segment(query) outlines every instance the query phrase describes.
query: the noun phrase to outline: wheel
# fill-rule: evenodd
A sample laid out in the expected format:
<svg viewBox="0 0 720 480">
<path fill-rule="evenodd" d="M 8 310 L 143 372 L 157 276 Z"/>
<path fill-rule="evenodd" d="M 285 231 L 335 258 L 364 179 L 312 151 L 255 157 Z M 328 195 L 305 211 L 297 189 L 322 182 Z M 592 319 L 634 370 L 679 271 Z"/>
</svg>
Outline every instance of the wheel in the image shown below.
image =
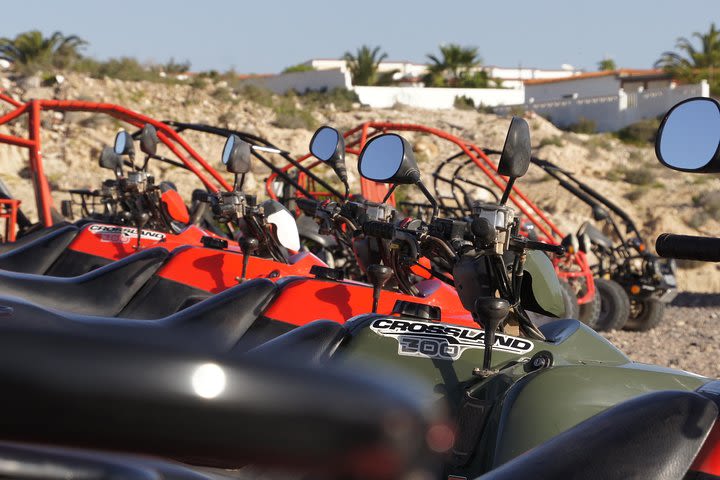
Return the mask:
<svg viewBox="0 0 720 480">
<path fill-rule="evenodd" d="M 664 315 L 665 303 L 662 302 L 655 298 L 648 298 L 644 299 L 634 298 L 631 302 L 630 314 L 624 328 L 625 330 L 640 331 L 646 331 L 654 328 L 660 324 Z"/>
<path fill-rule="evenodd" d="M 589 325 L 597 331 L 605 331 L 619 329 L 623 328 L 630 314 L 630 302 L 628 296 L 623 287 L 613 281 L 600 278 L 595 278 L 595 286 L 600 298 L 600 314 L 595 325 Z"/>
<path fill-rule="evenodd" d="M 579 318 L 579 306 L 577 302 L 577 297 L 575 292 L 570 284 L 566 281 L 560 280 L 560 284 L 562 289 L 563 302 L 565 307 L 565 314 L 563 318 L 570 318 L 575 319 Z"/>
<path fill-rule="evenodd" d="M 599 293 L 596 291 L 590 302 L 578 305 L 578 320 L 596 330 L 596 327 L 601 309 L 601 302 Z"/>
</svg>

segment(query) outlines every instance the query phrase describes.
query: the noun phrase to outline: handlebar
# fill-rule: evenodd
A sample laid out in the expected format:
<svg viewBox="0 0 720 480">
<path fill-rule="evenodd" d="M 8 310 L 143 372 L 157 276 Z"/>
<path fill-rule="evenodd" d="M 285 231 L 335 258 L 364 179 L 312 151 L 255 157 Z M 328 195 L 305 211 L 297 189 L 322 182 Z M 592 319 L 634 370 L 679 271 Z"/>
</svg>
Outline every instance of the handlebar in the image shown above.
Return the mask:
<svg viewBox="0 0 720 480">
<path fill-rule="evenodd" d="M 296 198 L 295 200 L 298 207 L 304 214 L 311 217 L 315 216 L 317 210 L 318 202 L 317 200 L 304 198 Z"/>
<path fill-rule="evenodd" d="M 561 245 L 555 245 L 537 241 L 527 240 L 525 243 L 525 248 L 533 250 L 538 250 L 556 254 L 557 255 L 563 255 L 566 253 L 566 249 Z"/>
<path fill-rule="evenodd" d="M 720 262 L 720 238 L 692 236 L 688 235 L 679 235 L 667 233 L 663 233 L 656 239 L 656 250 L 659 256 L 664 258 L 668 258 L 714 262 Z"/>
</svg>

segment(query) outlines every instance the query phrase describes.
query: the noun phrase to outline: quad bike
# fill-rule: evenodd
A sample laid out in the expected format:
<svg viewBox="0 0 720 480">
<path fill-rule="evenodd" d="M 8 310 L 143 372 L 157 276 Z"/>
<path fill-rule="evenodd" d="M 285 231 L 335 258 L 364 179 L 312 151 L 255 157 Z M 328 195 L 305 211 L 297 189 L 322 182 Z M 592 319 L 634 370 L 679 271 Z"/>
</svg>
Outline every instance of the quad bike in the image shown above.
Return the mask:
<svg viewBox="0 0 720 480">
<path fill-rule="evenodd" d="M 630 216 L 618 206 L 597 191 L 578 179 L 575 174 L 548 161 L 532 157 L 531 161 L 553 178 L 565 189 L 591 208 L 593 219 L 597 222 L 603 222 L 607 229 L 599 229 L 589 222 L 582 223 L 577 233 L 578 239 L 585 239 L 579 249 L 592 252 L 598 262 L 591 266 L 597 282 L 604 283 L 611 281 L 621 286 L 629 300 L 629 315 L 623 329 L 644 331 L 654 328 L 662 321 L 665 304 L 670 303 L 677 294 L 676 269 L 674 261 L 665 261 L 647 251 L 647 244 Z M 615 294 L 616 287 L 611 284 L 602 287 L 601 292 L 606 292 L 602 302 L 606 302 L 607 296 Z M 610 232 L 611 236 L 604 234 L 606 230 Z M 622 224 L 625 228 L 625 234 L 621 228 Z"/>
<path fill-rule="evenodd" d="M 174 345 L 81 334 L 36 331 L 2 326 L 0 379 L 14 388 L 1 402 L 9 415 L 0 421 L 0 476 L 7 478 L 202 479 L 259 478 L 269 478 L 257 468 L 297 471 L 313 477 L 388 480 L 438 475 L 438 452 L 450 448 L 453 433 L 445 417 L 411 394 L 419 387 L 410 379 L 400 380 L 373 372 L 346 368 L 322 369 L 279 358 L 265 360 L 231 359 L 204 351 L 202 342 L 191 336 Z"/>
<path fill-rule="evenodd" d="M 533 239 L 541 239 L 546 242 L 554 239 L 567 248 L 569 253 L 566 257 L 554 259 L 558 273 L 565 280 L 562 284 L 569 311 L 572 307 L 571 300 L 579 294 L 584 297 L 582 284 L 587 280 L 582 276 L 576 276 L 577 268 L 573 268 L 573 258 L 575 264 L 585 266 L 580 271 L 588 271 L 595 275 L 593 282 L 597 288 L 598 295 L 593 296 L 590 301 L 579 304 L 572 316 L 578 318 L 597 330 L 610 330 L 622 328 L 626 324 L 630 310 L 630 302 L 620 285 L 613 280 L 604 278 L 597 268 L 591 269 L 586 256 L 590 251 L 589 230 L 593 226 L 586 226 L 577 234 L 563 235 L 557 227 L 547 219 L 547 215 L 537 216 L 546 222 L 544 226 L 528 217 L 521 224 L 523 233 Z M 478 181 L 474 174 L 477 170 L 475 163 L 468 159 L 461 152 L 448 158 L 439 164 L 433 175 L 433 184 L 442 210 L 457 216 L 467 216 L 479 198 L 497 199 L 498 195 L 493 188 Z M 428 208 L 423 204 L 412 203 L 404 206 L 410 210 L 422 211 Z M 482 149 L 486 155 L 496 155 L 502 153 L 494 150 Z M 526 204 L 533 205 L 529 200 L 525 200 Z M 533 157 L 532 161 L 537 164 L 538 160 Z M 584 235 L 584 230 L 588 230 L 588 236 Z M 551 237 L 547 236 L 550 231 Z"/>
<path fill-rule="evenodd" d="M 34 332 L 0 327 L 0 380 L 13 386 L 2 401 L 8 413 L 0 422 L 0 477 L 46 479 L 86 477 L 91 472 L 96 479 L 143 478 L 214 480 L 236 478 L 287 478 L 291 472 L 304 478 L 401 480 L 454 477 L 440 474 L 440 465 L 456 438 L 445 416 L 430 407 L 417 392 L 429 387 L 388 373 L 359 371 L 358 367 L 317 369 L 288 358 L 231 360 L 188 348 L 192 341 L 173 348 L 133 344 L 113 339 Z M 681 478 L 715 421 L 718 409 L 710 399 L 693 392 L 653 392 L 621 403 L 589 419 L 480 477 L 479 480 L 586 478 Z M 61 408 L 64 415 L 51 414 Z M 648 424 L 655 425 L 648 436 Z"/>
<path fill-rule="evenodd" d="M 717 422 L 720 382 L 686 372 L 635 363 L 579 320 L 559 320 L 536 327 L 528 317 L 517 297 L 530 282 L 539 302 L 546 302 L 536 275 L 520 274 L 516 266 L 532 256 L 545 261 L 545 271 L 553 275 L 553 265 L 541 251 L 558 247 L 533 241 L 520 234 L 518 221 L 507 221 L 507 206 L 482 205 L 467 220 L 434 218 L 425 228 L 407 229 L 387 223 L 384 230 L 400 243 L 401 263 L 407 266 L 421 254 L 445 255 L 464 305 L 471 310 L 478 326 L 472 328 L 404 316 L 362 315 L 345 324 L 319 321 L 294 330 L 246 353 L 252 358 L 272 358 L 282 355 L 327 366 L 335 363 L 370 366 L 379 370 L 390 368 L 425 378 L 429 387 L 416 395 L 446 407 L 457 423 L 452 455 L 446 457 L 443 478 L 487 478 L 507 473 L 503 478 L 683 478 L 714 478 L 719 476 L 717 457 L 720 447 L 720 427 Z M 421 178 L 409 144 L 396 134 L 384 134 L 369 141 L 360 155 L 360 173 L 368 180 L 414 184 Z M 524 173 L 530 162 L 529 129 L 522 119 L 513 119 L 499 164 L 499 172 L 513 180 Z M 527 477 L 515 477 L 507 472 L 539 451 L 550 454 L 549 444 L 567 448 L 541 460 L 528 461 L 536 466 L 554 469 L 554 473 L 526 472 Z M 645 416 L 648 411 L 659 407 L 684 414 L 681 421 L 667 423 L 665 414 Z M 587 460 L 612 453 L 612 460 L 606 463 L 604 472 L 588 470 Z M 510 324 L 518 322 L 521 336 L 509 335 Z M 611 443 L 624 437 L 635 439 L 622 447 Z M 598 426 L 597 439 L 585 428 L 589 423 Z M 604 429 L 620 429 L 619 436 L 599 434 Z M 573 435 L 584 430 L 586 438 Z M 627 471 L 611 473 L 615 467 Z M 654 450 L 661 444 L 668 450 Z M 368 225 L 379 232 L 379 225 Z"/>
<path fill-rule="evenodd" d="M 495 173 L 497 168 L 480 147 L 441 130 L 420 125 L 391 123 L 387 122 L 367 122 L 344 133 L 346 153 L 358 155 L 365 143 L 379 134 L 395 131 L 421 132 L 451 143 L 460 149 L 460 153 L 451 158 L 461 160 L 464 165 L 473 165 L 481 170 L 503 192 L 507 181 Z M 605 328 L 598 321 L 601 311 L 600 299 L 595 293 L 593 276 L 584 253 L 577 250 L 562 257 L 553 258 L 557 270 L 563 281 L 564 294 L 568 316 L 575 316 L 580 303 L 580 318 L 598 329 Z M 531 223 L 536 232 L 547 242 L 566 244 L 565 237 L 555 224 L 524 194 L 513 185 L 509 199 Z M 361 181 L 363 199 L 382 203 L 385 195 L 390 203 L 394 205 L 394 195 L 383 185 L 363 179 Z M 402 202 L 400 208 L 404 213 L 420 217 L 432 211 L 432 206 L 426 203 L 410 205 L 414 202 Z M 297 172 L 297 180 L 307 190 L 311 190 L 315 198 L 322 198 L 327 195 L 321 190 L 315 187 L 316 181 L 303 172 Z M 434 178 L 438 208 L 446 214 L 451 213 L 448 208 L 447 194 L 438 190 L 438 179 Z M 273 173 L 267 180 L 266 189 L 270 197 L 274 195 L 273 186 L 283 179 Z M 285 174 L 292 174 L 296 169 L 294 165 L 289 165 L 282 169 Z M 310 158 L 309 154 L 297 159 L 298 164 Z M 315 162 L 307 168 L 312 169 L 323 162 Z M 452 213 L 457 216 L 460 211 L 456 209 Z M 498 196 L 493 192 L 496 200 L 500 200 Z M 473 185 L 482 185 L 475 181 Z M 419 210 L 419 206 L 425 207 Z"/>
<path fill-rule="evenodd" d="M 253 146 L 253 155 L 268 169 L 275 180 L 271 182 L 271 197 L 279 201 L 292 211 L 300 209 L 297 200 L 330 197 L 339 200 L 346 199 L 349 187 L 345 184 L 345 194 L 337 189 L 332 183 L 301 163 L 266 139 L 244 132 L 205 124 L 187 123 L 167 120 L 163 122 L 172 127 L 179 133 L 187 131 L 197 132 L 220 136 L 226 138 L 232 134 Z M 332 268 L 342 270 L 345 278 L 360 279 L 367 280 L 357 266 L 352 249 L 333 234 L 320 234 L 320 228 L 310 215 L 297 215 L 296 220 L 303 250 L 310 252 Z M 293 168 L 293 173 L 287 172 L 285 168 L 279 168 L 273 161 L 262 154 L 264 150 L 257 150 L 256 146 L 277 153 L 282 160 Z M 298 178 L 298 174 L 313 183 L 313 189 L 307 189 Z"/>
</svg>

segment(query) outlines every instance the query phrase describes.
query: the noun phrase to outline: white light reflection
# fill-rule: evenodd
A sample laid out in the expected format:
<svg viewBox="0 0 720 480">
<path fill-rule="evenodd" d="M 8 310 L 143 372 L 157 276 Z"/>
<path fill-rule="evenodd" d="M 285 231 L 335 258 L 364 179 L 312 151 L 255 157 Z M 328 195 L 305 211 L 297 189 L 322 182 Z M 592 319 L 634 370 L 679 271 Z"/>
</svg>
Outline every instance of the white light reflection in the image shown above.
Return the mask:
<svg viewBox="0 0 720 480">
<path fill-rule="evenodd" d="M 192 375 L 192 386 L 197 395 L 203 398 L 210 399 L 215 398 L 225 391 L 226 383 L 226 377 L 222 368 L 216 364 L 212 363 L 206 363 L 199 366 Z"/>
</svg>

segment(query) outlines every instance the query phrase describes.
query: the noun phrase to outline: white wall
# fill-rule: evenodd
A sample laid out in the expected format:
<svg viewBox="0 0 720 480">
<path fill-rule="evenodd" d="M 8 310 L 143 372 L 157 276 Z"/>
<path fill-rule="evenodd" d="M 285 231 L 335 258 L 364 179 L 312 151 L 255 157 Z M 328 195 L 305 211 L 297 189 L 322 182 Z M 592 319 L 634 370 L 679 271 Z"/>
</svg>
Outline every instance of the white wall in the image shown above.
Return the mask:
<svg viewBox="0 0 720 480">
<path fill-rule="evenodd" d="M 387 87 L 357 86 L 352 88 L 359 97 L 361 102 L 374 108 L 388 108 L 398 103 L 418 108 L 435 109 L 452 109 L 456 96 L 466 96 L 473 99 L 476 105 L 492 106 L 518 104 L 524 101 L 524 90 L 512 89 L 472 89 L 448 88 Z"/>
<path fill-rule="evenodd" d="M 569 99 L 546 102 L 525 103 L 522 107 L 544 116 L 548 116 L 555 125 L 562 127 L 577 123 L 582 117 L 596 122 L 598 132 L 616 131 L 640 120 L 657 117 L 664 114 L 674 105 L 684 99 L 697 96 L 709 96 L 709 85 L 704 79 L 700 84 L 679 86 L 672 88 L 650 90 L 638 93 L 626 93 L 621 90 L 616 95 L 588 98 Z M 495 113 L 508 114 L 513 107 L 498 107 Z"/>
<path fill-rule="evenodd" d="M 517 68 L 511 68 L 492 66 L 482 67 L 487 71 L 489 75 L 495 78 L 508 79 L 521 79 L 525 80 L 532 79 L 541 79 L 564 78 L 569 77 L 582 72 L 577 70 L 551 70 L 528 68 L 519 67 Z"/>
<path fill-rule="evenodd" d="M 320 71 L 296 72 L 282 74 L 266 77 L 260 77 L 252 78 L 242 81 L 245 83 L 260 86 L 268 89 L 277 94 L 283 94 L 293 89 L 300 93 L 303 93 L 308 90 L 332 90 L 336 88 L 342 88 L 347 89 L 351 88 L 351 78 L 348 72 L 340 70 L 324 70 Z"/>
</svg>

